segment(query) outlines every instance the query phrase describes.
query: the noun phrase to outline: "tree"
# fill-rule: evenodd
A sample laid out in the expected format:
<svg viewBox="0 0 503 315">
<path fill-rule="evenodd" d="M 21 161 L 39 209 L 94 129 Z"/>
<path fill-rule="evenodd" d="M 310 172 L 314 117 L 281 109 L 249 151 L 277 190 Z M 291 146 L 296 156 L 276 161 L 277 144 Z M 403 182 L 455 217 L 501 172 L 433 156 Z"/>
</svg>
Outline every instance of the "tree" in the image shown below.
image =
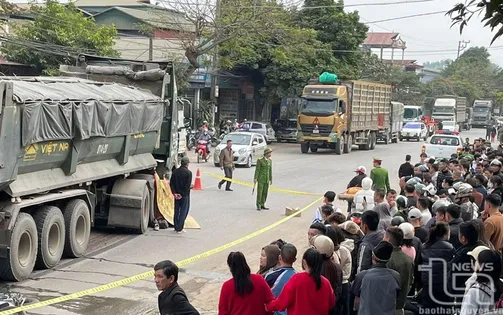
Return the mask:
<svg viewBox="0 0 503 315">
<path fill-rule="evenodd" d="M 219 0 L 218 8 L 213 0 L 181 0 L 179 1 L 162 2 L 166 8 L 177 12 L 181 12 L 183 17 L 170 21 L 166 21 L 159 15 L 159 23 L 167 25 L 173 24 L 186 25 L 186 30 L 181 33 L 176 40 L 181 43 L 182 48 L 185 52 L 185 56 L 190 64 L 187 70 L 187 76 L 191 75 L 195 70 L 201 66 L 201 57 L 207 54 L 214 53 L 217 47 L 231 40 L 254 35 L 267 34 L 271 26 L 277 21 L 272 21 L 265 18 L 271 10 L 279 10 L 275 3 L 264 0 Z"/>
<path fill-rule="evenodd" d="M 114 40 L 117 36 L 117 31 L 114 26 L 98 26 L 92 18 L 87 18 L 70 3 L 66 5 L 61 5 L 55 0 L 48 0 L 43 7 L 33 4 L 30 10 L 36 16 L 33 22 L 14 26 L 14 35 L 5 37 L 0 50 L 8 60 L 27 64 L 49 73 L 59 68 L 59 64 L 72 64 L 79 53 L 90 53 L 105 56 L 116 57 L 120 54 L 113 48 Z"/>
<path fill-rule="evenodd" d="M 423 65 L 425 69 L 440 70 L 442 70 L 446 68 L 451 62 L 452 64 L 452 60 L 448 59 L 443 59 L 445 60 L 442 60 L 434 62 L 424 62 Z"/>
<path fill-rule="evenodd" d="M 308 80 L 326 70 L 333 70 L 337 69 L 337 63 L 334 59 L 329 45 L 321 43 L 317 38 L 317 32 L 311 29 L 302 29 L 295 25 L 294 16 L 285 10 L 278 4 L 274 10 L 269 10 L 263 18 L 270 21 L 268 31 L 264 33 L 253 32 L 227 41 L 220 46 L 220 63 L 222 68 L 239 72 L 251 76 L 257 85 L 261 87 L 262 94 L 271 102 L 276 102 L 283 97 L 299 95 Z"/>
<path fill-rule="evenodd" d="M 343 1 L 325 0 L 305 0 L 302 8 L 297 14 L 297 20 L 301 27 L 313 29 L 317 31 L 317 39 L 323 43 L 330 45 L 334 55 L 340 62 L 340 68 L 337 73 L 341 78 L 350 79 L 354 79 L 359 78 L 363 71 L 361 60 L 366 53 L 360 51 L 360 46 L 366 38 L 368 27 L 359 21 L 359 17 L 358 12 L 345 12 Z"/>
<path fill-rule="evenodd" d="M 489 60 L 490 55 L 485 47 L 472 47 L 464 52 L 457 60 L 449 64 L 442 72 L 442 77 L 432 81 L 426 85 L 425 92 L 426 96 L 436 96 L 444 94 L 454 94 L 466 97 L 468 104 L 472 104 L 475 99 L 496 99 L 497 92 L 500 91 L 503 81 L 503 75 L 501 70 Z"/>
<path fill-rule="evenodd" d="M 471 0 L 464 3 L 459 3 L 446 13 L 449 14 L 453 22 L 453 25 L 459 25 L 460 29 L 460 33 L 462 33 L 463 29 L 474 15 L 482 15 L 481 21 L 486 23 L 483 25 L 491 28 L 491 31 L 498 29 L 492 40 L 491 44 L 503 34 L 503 0 Z"/>
</svg>

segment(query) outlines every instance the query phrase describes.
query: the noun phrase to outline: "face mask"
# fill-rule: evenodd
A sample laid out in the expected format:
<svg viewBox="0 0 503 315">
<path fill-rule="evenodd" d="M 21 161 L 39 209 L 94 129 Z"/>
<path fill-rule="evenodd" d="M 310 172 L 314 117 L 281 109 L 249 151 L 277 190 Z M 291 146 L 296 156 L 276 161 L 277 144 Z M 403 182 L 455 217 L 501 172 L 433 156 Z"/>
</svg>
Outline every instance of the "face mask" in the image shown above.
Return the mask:
<svg viewBox="0 0 503 315">
<path fill-rule="evenodd" d="M 488 188 L 493 188 L 493 183 L 491 182 L 488 183 Z"/>
</svg>

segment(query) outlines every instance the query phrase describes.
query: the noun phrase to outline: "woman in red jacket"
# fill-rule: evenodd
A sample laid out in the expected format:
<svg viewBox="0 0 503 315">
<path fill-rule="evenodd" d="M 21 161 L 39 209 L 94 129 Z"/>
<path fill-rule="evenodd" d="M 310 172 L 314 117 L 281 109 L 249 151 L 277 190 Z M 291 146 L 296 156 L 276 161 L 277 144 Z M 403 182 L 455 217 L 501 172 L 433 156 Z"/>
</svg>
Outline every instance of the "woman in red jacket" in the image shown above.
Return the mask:
<svg viewBox="0 0 503 315">
<path fill-rule="evenodd" d="M 286 284 L 278 298 L 268 303 L 266 307 L 267 311 L 282 311 L 287 310 L 288 315 L 327 315 L 331 309 L 335 306 L 335 296 L 332 287 L 328 280 L 321 275 L 323 260 L 322 255 L 314 249 L 310 248 L 304 253 L 303 258 L 302 265 L 305 272 L 295 274 Z"/>
<path fill-rule="evenodd" d="M 256 274 L 252 274 L 244 256 L 241 252 L 231 252 L 228 257 L 227 262 L 233 278 L 224 283 L 221 290 L 218 308 L 218 315 L 267 315 L 268 313 L 264 306 L 274 299 L 273 295 L 267 283 L 261 275 Z"/>
</svg>

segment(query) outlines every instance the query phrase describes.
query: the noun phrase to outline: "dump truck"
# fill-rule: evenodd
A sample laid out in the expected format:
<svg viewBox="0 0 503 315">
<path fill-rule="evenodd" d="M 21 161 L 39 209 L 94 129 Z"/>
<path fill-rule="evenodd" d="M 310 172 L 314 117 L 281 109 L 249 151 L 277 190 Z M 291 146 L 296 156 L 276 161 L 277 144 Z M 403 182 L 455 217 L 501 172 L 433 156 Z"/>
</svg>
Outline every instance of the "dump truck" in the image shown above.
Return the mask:
<svg viewBox="0 0 503 315">
<path fill-rule="evenodd" d="M 436 121 L 452 121 L 459 126 L 460 131 L 461 131 L 466 119 L 466 98 L 453 95 L 447 95 L 436 97 L 433 106 L 432 118 Z"/>
<path fill-rule="evenodd" d="M 173 64 L 152 76 L 162 77 L 162 92 L 157 95 L 130 85 L 67 77 L 0 77 L 0 124 L 1 141 L 0 162 L 0 278 L 9 281 L 19 281 L 28 277 L 34 269 L 46 269 L 55 267 L 62 257 L 74 258 L 82 256 L 86 252 L 92 227 L 98 223 L 113 227 L 125 228 L 143 234 L 154 218 L 154 178 L 156 170 L 170 168 L 177 154 L 176 141 L 178 125 L 176 87 Z"/>
<path fill-rule="evenodd" d="M 491 100 L 475 100 L 473 104 L 473 112 L 472 127 L 481 127 L 485 128 L 491 124 L 492 118 L 493 105 Z"/>
<path fill-rule="evenodd" d="M 404 108 L 404 104 L 399 102 L 392 101 L 391 104 L 390 112 L 383 114 L 384 122 L 384 126 L 379 126 L 379 130 L 377 134 L 377 140 L 386 143 L 395 143 L 399 142 L 401 130 L 403 126 Z"/>
<path fill-rule="evenodd" d="M 385 124 L 385 116 L 390 114 L 391 98 L 391 86 L 383 84 L 360 81 L 352 81 L 342 82 L 336 79 L 326 83 L 320 82 L 321 75 L 317 80 L 311 80 L 308 85 L 304 87 L 302 95 L 303 101 L 303 108 L 298 117 L 297 135 L 302 153 L 317 152 L 318 148 L 331 148 L 337 154 L 350 153 L 354 144 L 358 145 L 359 149 L 368 150 L 374 150 L 377 140 L 377 134 L 380 128 L 388 128 Z"/>
</svg>

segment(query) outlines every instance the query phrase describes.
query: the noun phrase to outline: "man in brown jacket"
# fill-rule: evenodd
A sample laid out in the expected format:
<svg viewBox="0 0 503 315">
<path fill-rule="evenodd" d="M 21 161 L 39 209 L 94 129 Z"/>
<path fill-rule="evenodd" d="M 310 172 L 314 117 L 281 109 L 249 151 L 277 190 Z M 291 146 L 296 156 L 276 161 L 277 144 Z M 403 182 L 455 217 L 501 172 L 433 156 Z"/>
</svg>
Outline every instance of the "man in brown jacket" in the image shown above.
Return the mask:
<svg viewBox="0 0 503 315">
<path fill-rule="evenodd" d="M 220 152 L 219 159 L 220 166 L 223 171 L 224 169 L 224 176 L 227 178 L 232 179 L 233 171 L 235 167 L 234 162 L 234 158 L 232 148 L 232 140 L 228 140 L 225 148 Z M 218 188 L 221 189 L 222 185 L 226 182 L 226 191 L 232 191 L 231 187 L 231 181 L 223 179 L 218 183 Z"/>
</svg>

